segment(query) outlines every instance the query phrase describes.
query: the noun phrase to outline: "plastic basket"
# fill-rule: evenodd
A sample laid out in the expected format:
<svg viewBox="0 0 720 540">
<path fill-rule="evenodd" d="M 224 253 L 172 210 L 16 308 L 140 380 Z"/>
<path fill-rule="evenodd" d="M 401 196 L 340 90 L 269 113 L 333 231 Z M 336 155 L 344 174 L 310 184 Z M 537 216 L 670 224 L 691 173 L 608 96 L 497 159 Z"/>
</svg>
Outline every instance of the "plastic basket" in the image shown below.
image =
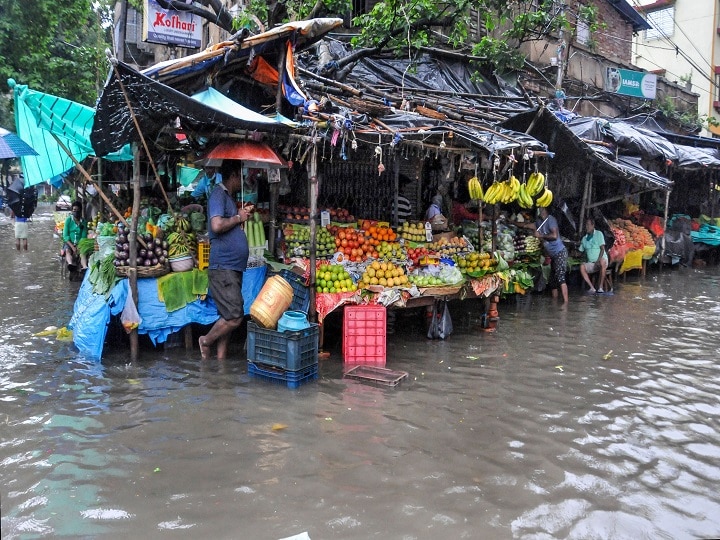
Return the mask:
<svg viewBox="0 0 720 540">
<path fill-rule="evenodd" d="M 343 319 L 343 355 L 345 363 L 352 364 L 370 364 L 378 366 L 384 366 L 386 362 L 386 310 L 385 306 L 365 305 L 346 306 Z"/>
<path fill-rule="evenodd" d="M 312 323 L 308 328 L 302 330 L 281 332 L 276 330 L 261 327 L 249 320 L 247 327 L 247 357 L 250 362 L 265 364 L 289 371 L 297 371 L 318 363 L 319 333 L 319 324 Z"/>
<path fill-rule="evenodd" d="M 198 242 L 197 253 L 198 269 L 203 270 L 207 269 L 209 265 L 210 246 L 209 242 Z"/>
<path fill-rule="evenodd" d="M 301 276 L 287 269 L 282 269 L 279 275 L 285 279 L 292 286 L 293 292 L 293 298 L 290 306 L 287 310 L 294 311 L 301 311 L 307 314 L 310 303 L 310 289 L 305 285 L 303 276 Z"/>
<path fill-rule="evenodd" d="M 301 370 L 295 371 L 290 371 L 282 370 L 269 366 L 255 363 L 248 361 L 248 374 L 272 382 L 279 384 L 285 384 L 288 388 L 293 389 L 297 388 L 302 384 L 318 378 L 318 362 Z"/>
</svg>

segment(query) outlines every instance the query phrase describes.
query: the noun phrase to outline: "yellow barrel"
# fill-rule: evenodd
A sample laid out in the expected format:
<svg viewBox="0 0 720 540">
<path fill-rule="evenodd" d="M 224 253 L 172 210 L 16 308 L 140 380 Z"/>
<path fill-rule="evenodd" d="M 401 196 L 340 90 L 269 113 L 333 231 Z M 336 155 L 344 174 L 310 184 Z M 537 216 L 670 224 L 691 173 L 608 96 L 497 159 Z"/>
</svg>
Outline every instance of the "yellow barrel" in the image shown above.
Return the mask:
<svg viewBox="0 0 720 540">
<path fill-rule="evenodd" d="M 257 323 L 263 327 L 268 328 L 275 328 L 282 314 L 290 307 L 293 297 L 293 290 L 291 285 L 283 278 L 279 276 L 272 276 L 267 280 L 258 294 L 250 309 L 250 316 Z"/>
</svg>

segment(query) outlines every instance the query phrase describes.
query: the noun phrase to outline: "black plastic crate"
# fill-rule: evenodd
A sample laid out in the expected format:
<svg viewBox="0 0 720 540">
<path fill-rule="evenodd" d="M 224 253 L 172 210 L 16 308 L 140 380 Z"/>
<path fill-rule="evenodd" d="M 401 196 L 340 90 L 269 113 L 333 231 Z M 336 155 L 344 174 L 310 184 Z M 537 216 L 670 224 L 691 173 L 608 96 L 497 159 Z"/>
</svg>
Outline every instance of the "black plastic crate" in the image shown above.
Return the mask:
<svg viewBox="0 0 720 540">
<path fill-rule="evenodd" d="M 312 323 L 308 328 L 302 330 L 281 332 L 276 330 L 263 328 L 249 320 L 247 328 L 247 356 L 249 361 L 268 365 L 289 371 L 297 371 L 318 363 L 319 335 L 319 324 Z"/>
</svg>

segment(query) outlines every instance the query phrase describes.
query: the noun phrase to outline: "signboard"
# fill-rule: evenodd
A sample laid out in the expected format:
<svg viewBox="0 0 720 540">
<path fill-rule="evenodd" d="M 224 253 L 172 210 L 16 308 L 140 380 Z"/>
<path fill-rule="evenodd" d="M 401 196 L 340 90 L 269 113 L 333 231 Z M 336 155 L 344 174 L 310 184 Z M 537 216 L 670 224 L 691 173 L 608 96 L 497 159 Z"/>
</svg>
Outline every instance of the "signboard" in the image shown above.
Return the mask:
<svg viewBox="0 0 720 540">
<path fill-rule="evenodd" d="M 202 44 L 202 18 L 191 13 L 164 9 L 154 0 L 144 0 L 143 37 L 144 41 L 166 45 L 175 45 L 188 48 L 200 48 Z"/>
<path fill-rule="evenodd" d="M 614 93 L 645 99 L 655 99 L 657 87 L 657 75 L 645 72 L 635 71 L 611 67 L 607 67 L 605 75 L 605 90 Z"/>
</svg>

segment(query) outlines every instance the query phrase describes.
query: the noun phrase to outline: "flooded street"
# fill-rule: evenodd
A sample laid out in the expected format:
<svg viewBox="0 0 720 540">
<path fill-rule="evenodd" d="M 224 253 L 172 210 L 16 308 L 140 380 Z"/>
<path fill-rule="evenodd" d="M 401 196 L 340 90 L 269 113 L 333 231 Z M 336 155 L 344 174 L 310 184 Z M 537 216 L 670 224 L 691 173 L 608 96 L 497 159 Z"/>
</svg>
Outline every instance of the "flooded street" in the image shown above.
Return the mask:
<svg viewBox="0 0 720 540">
<path fill-rule="evenodd" d="M 0 217 L 0 280 L 4 296 L 0 334 L 0 486 L 3 538 L 203 538 L 276 540 L 304 532 L 312 539 L 641 539 L 686 539 L 720 537 L 720 267 L 650 271 L 643 282 L 635 275 L 617 283 L 614 296 L 584 296 L 572 287 L 570 305 L 564 310 L 543 295 L 501 302 L 498 331 L 486 334 L 477 330 L 480 305 L 469 301 L 452 306 L 455 332 L 447 341 L 428 341 L 417 315 L 403 314 L 387 344 L 387 368 L 409 372 L 409 378 L 393 389 L 344 379 L 340 340 L 327 329 L 328 358 L 320 361 L 318 380 L 293 390 L 250 377 L 241 352 L 226 362 L 200 362 L 198 352 L 180 348 L 143 349 L 138 363 L 128 364 L 129 353 L 113 349 L 98 363 L 80 356 L 72 343 L 32 335 L 48 327 L 68 324 L 79 285 L 61 277 L 51 208 L 41 206 L 30 226 L 28 253 L 15 252 L 12 221 Z"/>
</svg>

